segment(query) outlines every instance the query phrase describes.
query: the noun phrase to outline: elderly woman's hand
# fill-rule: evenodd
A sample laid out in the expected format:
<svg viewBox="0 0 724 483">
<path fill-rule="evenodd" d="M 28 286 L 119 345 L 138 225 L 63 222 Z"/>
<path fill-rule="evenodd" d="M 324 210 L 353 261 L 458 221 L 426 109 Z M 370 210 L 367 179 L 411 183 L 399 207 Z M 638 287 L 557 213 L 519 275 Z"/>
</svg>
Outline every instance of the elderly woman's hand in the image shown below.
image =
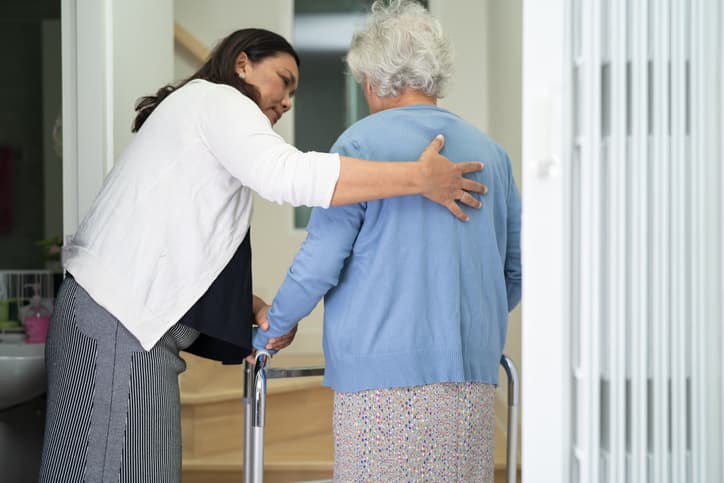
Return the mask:
<svg viewBox="0 0 724 483">
<path fill-rule="evenodd" d="M 289 346 L 294 341 L 298 326 L 296 325 L 288 332 L 281 336 L 269 339 L 265 347 L 265 349 L 278 351 Z M 256 319 L 260 329 L 266 331 L 270 326 L 267 316 L 267 313 L 270 306 L 265 304 L 255 315 Z"/>
<path fill-rule="evenodd" d="M 293 341 L 295 337 L 297 331 L 298 325 L 295 325 L 289 332 L 279 337 L 274 338 L 270 338 L 265 348 L 267 349 L 280 350 L 290 345 Z"/>
<path fill-rule="evenodd" d="M 277 351 L 287 347 L 293 342 L 299 325 L 295 325 L 289 332 L 279 337 L 269 339 L 269 340 L 264 349 Z M 258 323 L 260 330 L 268 330 L 269 324 L 266 314 L 269 306 L 265 306 L 259 315 L 261 318 L 261 323 Z M 246 357 L 246 361 L 252 364 L 255 364 L 256 352 L 257 352 L 255 348 L 250 355 Z"/>
<path fill-rule="evenodd" d="M 453 163 L 439 153 L 444 145 L 444 139 L 442 135 L 438 135 L 425 149 L 418 160 L 422 167 L 423 183 L 424 187 L 421 194 L 427 198 L 448 208 L 450 212 L 458 218 L 465 221 L 469 218 L 462 210 L 457 201 L 474 208 L 480 208 L 483 204 L 470 193 L 475 192 L 484 194 L 488 191 L 486 186 L 473 180 L 462 177 L 463 174 L 479 171 L 484 167 L 483 163 L 477 162 L 471 162 Z"/>
<path fill-rule="evenodd" d="M 259 330 L 265 331 L 269 329 L 270 325 L 267 314 L 271 306 L 258 296 L 254 295 L 253 298 L 253 308 L 254 321 L 259 328 Z M 265 349 L 278 350 L 288 347 L 294 341 L 298 326 L 295 325 L 289 332 L 281 336 L 269 339 Z M 253 354 L 246 359 L 253 363 Z"/>
</svg>

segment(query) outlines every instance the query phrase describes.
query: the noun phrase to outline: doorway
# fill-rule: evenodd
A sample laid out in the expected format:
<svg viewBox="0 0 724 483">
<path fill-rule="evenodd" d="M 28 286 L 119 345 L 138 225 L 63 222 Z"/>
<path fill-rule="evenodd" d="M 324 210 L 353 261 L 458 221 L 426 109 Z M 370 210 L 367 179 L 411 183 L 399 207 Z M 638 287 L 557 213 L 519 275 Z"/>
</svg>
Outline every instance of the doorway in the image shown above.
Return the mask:
<svg viewBox="0 0 724 483">
<path fill-rule="evenodd" d="M 4 50 L 4 71 L 8 73 L 0 78 L 0 194 L 0 270 L 59 269 L 59 254 L 57 248 L 62 231 L 61 61 L 60 0 L 40 0 L 33 2 L 10 0 L 5 2 L 0 12 L 0 43 Z"/>
</svg>

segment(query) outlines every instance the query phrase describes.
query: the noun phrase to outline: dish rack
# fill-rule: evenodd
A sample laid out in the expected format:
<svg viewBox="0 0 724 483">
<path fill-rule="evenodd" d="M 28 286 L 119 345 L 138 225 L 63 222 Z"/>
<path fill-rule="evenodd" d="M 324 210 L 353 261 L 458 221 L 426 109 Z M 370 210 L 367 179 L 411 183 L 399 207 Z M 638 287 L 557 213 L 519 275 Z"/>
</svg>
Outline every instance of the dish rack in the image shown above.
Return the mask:
<svg viewBox="0 0 724 483">
<path fill-rule="evenodd" d="M 52 311 L 55 298 L 56 281 L 63 275 L 59 273 L 47 270 L 0 270 L 0 330 L 3 340 L 8 340 L 15 338 L 22 340 L 24 336 L 24 329 L 22 323 L 23 317 L 34 293 L 40 295 L 43 304 L 48 310 Z"/>
</svg>

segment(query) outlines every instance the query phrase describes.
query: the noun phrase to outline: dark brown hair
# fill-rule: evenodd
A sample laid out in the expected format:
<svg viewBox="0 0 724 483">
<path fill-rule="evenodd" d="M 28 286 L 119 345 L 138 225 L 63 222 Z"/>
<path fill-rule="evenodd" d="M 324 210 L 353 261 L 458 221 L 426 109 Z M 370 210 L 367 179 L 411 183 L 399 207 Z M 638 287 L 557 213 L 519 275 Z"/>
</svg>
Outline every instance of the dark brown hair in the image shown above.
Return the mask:
<svg viewBox="0 0 724 483">
<path fill-rule="evenodd" d="M 258 103 L 258 93 L 255 88 L 240 78 L 236 72 L 236 60 L 240 53 L 244 52 L 251 62 L 257 62 L 267 57 L 271 57 L 283 53 L 288 53 L 294 58 L 298 67 L 300 63 L 298 55 L 293 48 L 284 38 L 277 34 L 263 29 L 249 28 L 235 31 L 221 41 L 214 49 L 205 63 L 198 71 L 188 78 L 175 85 L 169 84 L 160 88 L 155 95 L 142 97 L 136 102 L 135 109 L 137 114 L 132 126 L 132 132 L 138 131 L 145 121 L 153 111 L 169 94 L 194 79 L 203 79 L 211 82 L 229 85 L 237 89 L 245 95 Z"/>
</svg>

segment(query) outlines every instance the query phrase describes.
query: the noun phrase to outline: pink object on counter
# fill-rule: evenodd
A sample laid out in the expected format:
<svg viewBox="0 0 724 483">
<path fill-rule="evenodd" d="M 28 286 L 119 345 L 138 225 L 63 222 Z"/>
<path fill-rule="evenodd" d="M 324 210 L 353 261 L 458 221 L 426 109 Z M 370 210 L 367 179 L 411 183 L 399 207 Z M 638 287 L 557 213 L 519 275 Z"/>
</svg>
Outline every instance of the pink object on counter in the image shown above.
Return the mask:
<svg viewBox="0 0 724 483">
<path fill-rule="evenodd" d="M 25 325 L 26 339 L 26 343 L 45 343 L 47 336 L 50 319 L 50 317 L 26 317 L 24 321 Z"/>
<path fill-rule="evenodd" d="M 30 305 L 26 310 L 26 314 L 23 318 L 23 323 L 25 327 L 26 337 L 26 342 L 31 343 L 43 343 L 46 341 L 49 323 L 51 318 L 51 312 L 42 304 L 42 300 L 39 294 L 40 284 L 28 284 L 25 286 L 33 288 L 34 293 Z"/>
</svg>

